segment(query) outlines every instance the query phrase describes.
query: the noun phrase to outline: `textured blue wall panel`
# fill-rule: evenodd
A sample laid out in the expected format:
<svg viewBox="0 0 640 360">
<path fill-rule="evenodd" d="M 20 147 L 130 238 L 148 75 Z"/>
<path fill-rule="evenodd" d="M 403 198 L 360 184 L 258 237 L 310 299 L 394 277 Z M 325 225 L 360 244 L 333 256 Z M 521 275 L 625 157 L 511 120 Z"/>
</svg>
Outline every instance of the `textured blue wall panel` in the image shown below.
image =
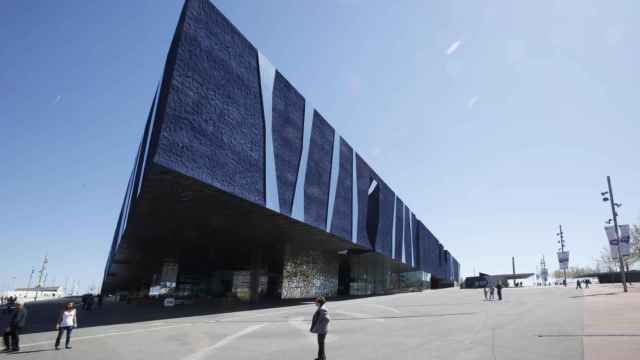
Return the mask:
<svg viewBox="0 0 640 360">
<path fill-rule="evenodd" d="M 412 231 L 411 235 L 412 237 L 411 242 L 412 246 L 412 250 L 414 265 L 415 267 L 419 268 L 419 255 L 417 252 L 418 248 L 419 250 L 418 239 L 418 228 L 419 224 L 418 224 L 416 216 L 412 213 L 411 217 L 412 225 Z"/>
<path fill-rule="evenodd" d="M 391 257 L 392 253 L 392 242 L 394 203 L 394 199 L 395 195 L 388 185 L 376 175 L 378 183 L 380 184 L 380 211 L 379 215 L 378 238 L 376 242 L 376 251 Z"/>
<path fill-rule="evenodd" d="M 427 247 L 426 252 L 427 262 L 424 266 L 426 267 L 428 272 L 432 273 L 434 275 L 437 270 L 438 266 L 438 244 L 437 240 L 433 234 L 427 229 L 427 237 L 426 235 Z"/>
<path fill-rule="evenodd" d="M 418 267 L 425 272 L 429 272 L 428 267 L 428 235 L 427 230 L 423 223 L 419 222 L 418 230 L 419 256 L 419 263 Z"/>
<path fill-rule="evenodd" d="M 176 52 L 176 57 L 156 155 L 154 160 L 160 164 L 258 204 L 264 205 L 264 124 L 261 105 L 260 83 L 258 74 L 257 51 L 217 9 L 207 1 L 188 1 L 186 7 L 181 31 L 181 38 Z"/>
<path fill-rule="evenodd" d="M 445 270 L 444 251 L 444 246 L 440 243 L 438 241 L 438 254 L 439 258 L 438 267 L 436 272 L 437 276 L 443 278 L 445 273 L 444 268 Z"/>
<path fill-rule="evenodd" d="M 410 227 L 411 212 L 409 208 L 405 206 L 405 229 L 404 234 L 405 234 L 404 238 L 405 258 L 405 263 L 410 265 L 412 257 L 411 234 L 411 225 Z"/>
<path fill-rule="evenodd" d="M 322 116 L 315 111 L 309 149 L 309 159 L 307 165 L 307 170 L 305 184 L 305 202 L 304 206 L 305 212 L 305 222 L 321 229 L 326 228 L 328 202 L 334 135 L 334 130 Z"/>
<path fill-rule="evenodd" d="M 450 279 L 450 259 L 448 250 L 444 249 L 446 250 L 443 250 L 443 255 L 444 264 L 443 271 L 443 277 L 447 279 Z"/>
<path fill-rule="evenodd" d="M 372 180 L 370 167 L 366 163 L 357 153 L 356 156 L 356 168 L 357 178 L 358 200 L 358 236 L 357 243 L 362 246 L 368 249 L 372 249 L 369 240 L 366 227 L 368 199 L 368 190 Z"/>
<path fill-rule="evenodd" d="M 279 192 L 280 211 L 287 215 L 291 215 L 291 210 L 302 149 L 302 144 L 305 98 L 277 71 L 274 82 L 272 116 L 273 120 L 273 139 L 278 187 Z"/>
<path fill-rule="evenodd" d="M 336 191 L 336 197 L 334 207 L 333 221 L 330 229 L 333 234 L 351 242 L 352 220 L 352 201 L 353 175 L 353 149 L 344 139 L 340 139 L 340 169 Z"/>
<path fill-rule="evenodd" d="M 414 214 L 414 222 L 415 226 L 414 235 L 414 247 L 415 267 L 421 270 L 422 266 L 422 256 L 421 252 L 422 250 L 420 236 L 421 229 L 423 226 L 421 222 L 417 220 Z"/>
<path fill-rule="evenodd" d="M 396 198 L 396 217 L 395 222 L 396 220 L 395 243 L 395 259 L 401 262 L 402 258 L 403 238 L 403 216 L 404 204 L 400 198 Z"/>
</svg>

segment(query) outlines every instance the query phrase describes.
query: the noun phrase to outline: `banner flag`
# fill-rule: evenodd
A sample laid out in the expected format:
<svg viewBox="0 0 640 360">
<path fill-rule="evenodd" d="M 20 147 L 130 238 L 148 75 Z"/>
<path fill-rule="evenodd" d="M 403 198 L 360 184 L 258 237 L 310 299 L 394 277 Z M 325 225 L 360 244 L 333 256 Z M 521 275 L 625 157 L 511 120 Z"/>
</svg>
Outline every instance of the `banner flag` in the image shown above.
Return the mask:
<svg viewBox="0 0 640 360">
<path fill-rule="evenodd" d="M 629 256 L 630 254 L 630 240 L 631 238 L 630 225 L 626 224 L 627 225 L 621 225 L 619 226 L 620 234 L 620 251 L 623 257 L 624 256 Z"/>
<path fill-rule="evenodd" d="M 569 257 L 569 251 L 559 251 L 557 254 L 560 268 L 561 270 L 565 270 L 568 269 Z"/>
<path fill-rule="evenodd" d="M 610 247 L 611 258 L 617 259 L 618 255 L 618 241 L 615 230 L 614 226 L 606 226 L 604 227 Z"/>
</svg>

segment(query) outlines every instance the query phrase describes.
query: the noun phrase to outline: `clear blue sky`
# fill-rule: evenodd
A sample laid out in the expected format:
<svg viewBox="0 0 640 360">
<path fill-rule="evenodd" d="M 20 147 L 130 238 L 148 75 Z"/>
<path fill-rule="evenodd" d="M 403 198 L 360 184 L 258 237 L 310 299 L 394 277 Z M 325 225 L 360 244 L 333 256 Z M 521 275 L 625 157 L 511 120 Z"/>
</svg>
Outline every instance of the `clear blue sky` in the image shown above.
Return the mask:
<svg viewBox="0 0 640 360">
<path fill-rule="evenodd" d="M 511 256 L 517 256 L 517 271 L 533 271 L 543 253 L 555 269 L 556 232 L 559 222 L 564 225 L 573 263 L 588 265 L 606 243 L 602 226 L 610 213 L 598 194 L 606 187 L 605 176 L 612 175 L 623 222 L 637 222 L 640 216 L 640 184 L 638 98 L 639 71 L 640 3 L 633 1 L 536 1 L 528 2 L 476 1 L 255 1 L 217 0 L 213 2 L 273 62 L 367 160 L 462 263 L 464 276 L 478 270 L 493 273 L 510 271 Z M 26 285 L 30 269 L 49 253 L 49 283 L 63 284 L 66 278 L 79 280 L 81 289 L 99 283 L 137 145 L 181 7 L 182 1 L 5 1 L 0 16 L 0 287 Z"/>
</svg>

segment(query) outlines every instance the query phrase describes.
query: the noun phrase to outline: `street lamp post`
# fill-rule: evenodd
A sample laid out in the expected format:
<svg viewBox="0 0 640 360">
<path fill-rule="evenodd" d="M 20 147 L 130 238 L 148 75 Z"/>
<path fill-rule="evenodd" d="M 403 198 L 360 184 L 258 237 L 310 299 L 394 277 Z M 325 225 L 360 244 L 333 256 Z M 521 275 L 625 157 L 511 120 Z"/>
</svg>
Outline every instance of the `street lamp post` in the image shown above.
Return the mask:
<svg viewBox="0 0 640 360">
<path fill-rule="evenodd" d="M 559 233 L 556 234 L 560 237 L 560 240 L 557 242 L 559 242 L 561 247 L 561 252 L 564 253 L 564 249 L 565 243 L 563 235 L 564 235 L 562 228 L 562 225 L 559 225 Z M 565 288 L 567 286 L 567 282 L 566 269 L 563 269 L 563 273 L 564 279 L 563 284 Z"/>
<path fill-rule="evenodd" d="M 617 218 L 618 215 L 615 209 L 616 207 L 620 207 L 621 205 L 614 202 L 614 198 L 612 188 L 610 176 L 607 176 L 608 191 L 601 194 L 602 196 L 609 195 L 609 197 L 603 197 L 603 201 L 609 201 L 611 206 L 612 216 L 616 236 L 619 265 L 621 276 L 621 281 L 623 286 L 624 292 L 628 292 L 625 270 L 621 252 L 620 239 Z"/>
</svg>

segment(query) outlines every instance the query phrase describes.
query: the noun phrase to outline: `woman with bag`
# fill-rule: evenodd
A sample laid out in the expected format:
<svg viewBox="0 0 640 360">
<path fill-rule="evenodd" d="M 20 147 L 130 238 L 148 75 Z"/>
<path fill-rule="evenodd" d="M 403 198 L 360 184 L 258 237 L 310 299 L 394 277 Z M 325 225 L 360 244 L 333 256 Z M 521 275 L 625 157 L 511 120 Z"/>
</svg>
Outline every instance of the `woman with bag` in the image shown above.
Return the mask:
<svg viewBox="0 0 640 360">
<path fill-rule="evenodd" d="M 55 343 L 55 349 L 59 350 L 60 343 L 62 335 L 66 330 L 66 336 L 65 349 L 71 349 L 70 343 L 71 333 L 73 329 L 77 327 L 77 321 L 76 310 L 73 303 L 67 303 L 64 309 L 60 314 L 56 327 L 58 334 Z"/>
</svg>

